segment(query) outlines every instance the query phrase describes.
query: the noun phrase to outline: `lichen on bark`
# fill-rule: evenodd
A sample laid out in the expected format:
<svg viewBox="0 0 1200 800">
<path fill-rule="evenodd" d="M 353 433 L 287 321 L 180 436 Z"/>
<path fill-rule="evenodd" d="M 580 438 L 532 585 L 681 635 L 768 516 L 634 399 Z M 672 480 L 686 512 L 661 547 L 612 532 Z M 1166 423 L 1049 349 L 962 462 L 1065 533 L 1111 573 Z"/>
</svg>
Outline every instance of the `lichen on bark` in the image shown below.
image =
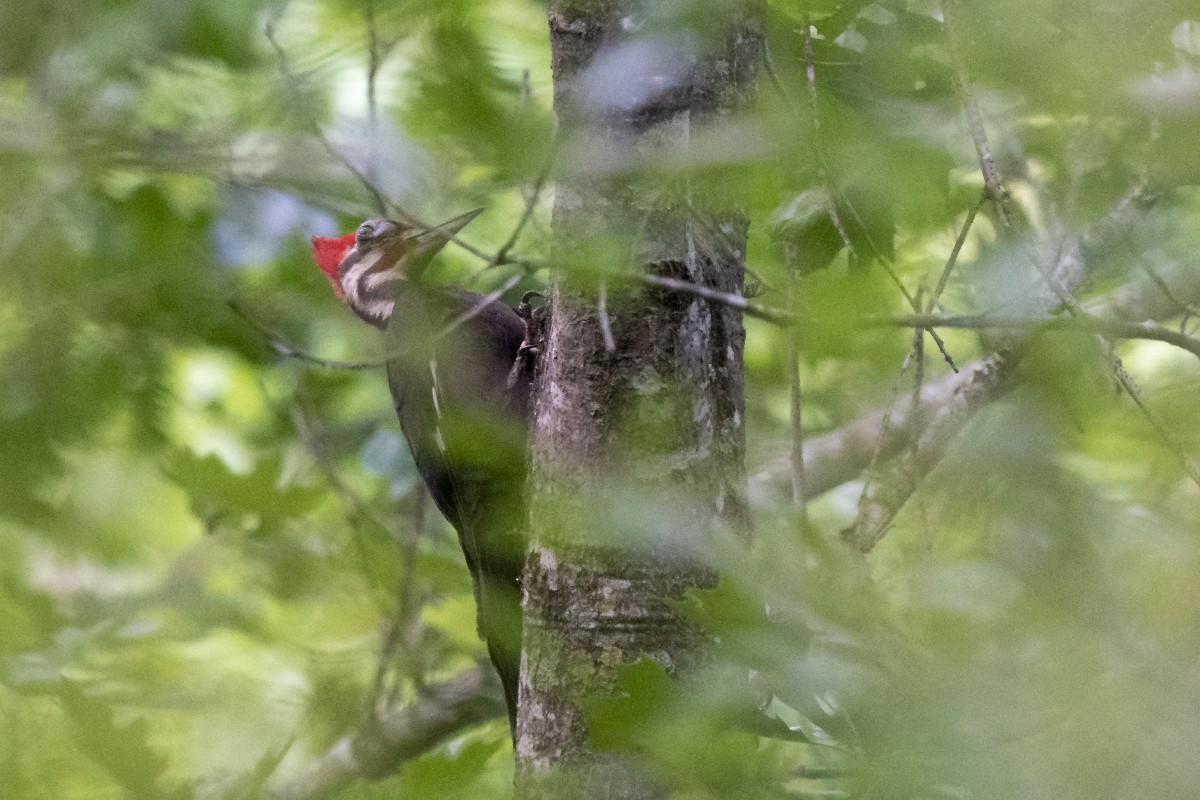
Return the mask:
<svg viewBox="0 0 1200 800">
<path fill-rule="evenodd" d="M 704 30 L 677 36 L 662 21 L 660 3 L 560 0 L 549 8 L 556 104 L 565 156 L 557 177 L 554 219 L 557 264 L 536 380 L 531 463 L 531 551 L 525 571 L 525 634 L 517 744 L 518 797 L 651 797 L 663 791 L 631 757 L 589 747 L 584 700 L 614 692 L 618 667 L 648 655 L 674 674 L 685 674 L 705 659 L 705 637 L 681 618 L 675 603 L 691 588 L 712 586 L 717 578 L 703 556 L 712 536 L 746 527 L 743 416 L 743 328 L 740 313 L 726 305 L 662 290 L 633 291 L 619 273 L 637 269 L 684 279 L 732 294 L 742 291 L 747 220 L 735 207 L 686 173 L 690 137 L 749 103 L 761 48 L 761 8 L 754 2 L 718 2 Z M 677 179 L 645 165 L 684 164 Z M 609 289 L 604 313 L 598 301 L 598 286 Z M 613 336 L 606 347 L 605 323 Z"/>
</svg>

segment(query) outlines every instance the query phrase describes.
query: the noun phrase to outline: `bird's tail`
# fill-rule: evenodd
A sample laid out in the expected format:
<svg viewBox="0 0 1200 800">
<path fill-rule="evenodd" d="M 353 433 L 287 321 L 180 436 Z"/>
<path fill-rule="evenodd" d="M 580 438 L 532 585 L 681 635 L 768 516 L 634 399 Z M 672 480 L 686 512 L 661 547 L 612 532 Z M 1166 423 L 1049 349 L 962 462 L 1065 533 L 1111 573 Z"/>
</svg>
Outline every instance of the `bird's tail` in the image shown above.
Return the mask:
<svg viewBox="0 0 1200 800">
<path fill-rule="evenodd" d="M 510 728 L 515 742 L 515 734 L 522 641 L 521 597 L 519 584 L 515 581 L 503 583 L 485 580 L 481 584 L 478 599 L 478 622 L 480 635 L 486 642 L 490 658 L 500 678 L 504 693 Z"/>
</svg>

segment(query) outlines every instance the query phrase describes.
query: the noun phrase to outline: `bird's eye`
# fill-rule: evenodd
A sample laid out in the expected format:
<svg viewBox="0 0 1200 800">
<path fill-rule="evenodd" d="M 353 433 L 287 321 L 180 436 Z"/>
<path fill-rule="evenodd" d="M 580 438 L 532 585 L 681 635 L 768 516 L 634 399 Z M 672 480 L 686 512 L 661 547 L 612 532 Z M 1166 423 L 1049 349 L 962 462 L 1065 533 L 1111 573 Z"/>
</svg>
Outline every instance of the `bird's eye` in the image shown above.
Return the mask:
<svg viewBox="0 0 1200 800">
<path fill-rule="evenodd" d="M 360 242 L 374 238 L 376 234 L 375 226 L 370 222 L 365 222 L 359 226 L 356 232 L 356 239 Z"/>
</svg>

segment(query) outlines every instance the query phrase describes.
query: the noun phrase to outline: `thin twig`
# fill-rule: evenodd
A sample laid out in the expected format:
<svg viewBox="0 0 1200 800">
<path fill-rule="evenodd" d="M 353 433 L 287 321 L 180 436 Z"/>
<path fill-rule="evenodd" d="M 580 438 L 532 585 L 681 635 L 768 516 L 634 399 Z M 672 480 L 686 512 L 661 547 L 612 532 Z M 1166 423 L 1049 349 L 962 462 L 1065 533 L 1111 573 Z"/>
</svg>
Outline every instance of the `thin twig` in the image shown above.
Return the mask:
<svg viewBox="0 0 1200 800">
<path fill-rule="evenodd" d="M 520 219 L 508 238 L 498 250 L 485 269 L 489 269 L 508 262 L 508 255 L 519 239 L 524 229 L 532 217 L 545 186 L 553 169 L 556 157 L 557 143 L 551 147 L 550 154 L 536 178 Z"/>
<path fill-rule="evenodd" d="M 916 430 L 921 431 L 925 424 L 920 415 L 921 407 L 920 403 L 925 381 L 925 331 L 919 327 L 914 327 L 913 351 L 916 361 L 913 385 L 910 401 L 910 417 L 915 420 Z M 922 529 L 928 542 L 929 538 L 929 529 L 920 492 L 921 476 L 914 473 L 912 477 L 911 493 L 917 497 L 918 506 L 921 511 Z M 921 443 L 921 435 L 912 437 L 909 450 L 909 457 L 915 463 L 919 463 L 919 451 Z"/>
<path fill-rule="evenodd" d="M 781 97 L 788 98 L 788 95 L 775 69 L 767 36 L 764 34 L 761 39 L 762 43 L 762 48 L 763 66 L 766 73 L 773 86 Z"/>
<path fill-rule="evenodd" d="M 786 312 L 751 301 L 740 295 L 732 294 L 684 280 L 640 273 L 633 276 L 634 279 L 651 286 L 692 295 L 715 301 L 740 310 L 748 315 L 781 325 L 790 325 L 795 324 L 794 316 Z"/>
<path fill-rule="evenodd" d="M 1151 339 L 1165 342 L 1184 349 L 1200 358 L 1200 341 L 1152 322 L 1136 323 L 1102 320 L 1089 316 L 1070 291 L 1031 253 L 1030 258 L 1043 279 L 1066 309 L 1070 316 L 1051 318 L 1054 323 L 1065 324 L 1059 320 L 1080 325 L 1101 337 L 1101 342 L 1108 351 L 1114 374 L 1122 388 L 1130 397 L 1165 444 L 1178 459 L 1191 480 L 1200 487 L 1200 466 L 1191 458 L 1149 406 L 1144 393 L 1116 356 L 1105 336 L 1132 339 Z"/>
<path fill-rule="evenodd" d="M 1123 388 L 1141 411 L 1151 426 L 1181 463 L 1186 473 L 1196 485 L 1200 487 L 1200 466 L 1184 449 L 1175 438 L 1165 424 L 1149 406 L 1146 396 L 1133 378 L 1125 369 L 1120 359 L 1113 356 L 1114 372 Z"/>
<path fill-rule="evenodd" d="M 852 261 L 856 258 L 856 252 L 838 212 L 835 199 L 835 191 L 823 153 L 816 81 L 814 49 L 812 39 L 812 25 L 807 13 L 802 16 L 803 37 L 806 65 L 806 73 L 813 137 L 813 148 L 821 178 L 826 187 L 827 212 Z"/>
<path fill-rule="evenodd" d="M 402 643 L 413 644 L 414 630 L 420 623 L 416 615 L 416 559 L 418 543 L 423 533 L 425 485 L 418 481 L 410 495 L 410 501 L 415 511 L 400 550 L 401 563 L 396 593 L 396 610 L 381 643 L 380 653 L 368 699 L 367 714 L 374 718 L 383 712 L 384 684 L 388 666 L 392 664 Z M 407 657 L 403 660 L 407 668 L 407 676 L 419 690 L 424 684 L 424 678 L 419 659 Z M 413 647 L 405 647 L 406 654 L 412 651 Z M 394 702 L 394 695 L 387 703 Z"/>
<path fill-rule="evenodd" d="M 388 352 L 376 358 L 358 361 L 345 361 L 328 359 L 314 355 L 284 342 L 278 334 L 257 320 L 247 312 L 234 300 L 228 300 L 228 305 L 235 313 L 261 334 L 269 347 L 281 357 L 299 360 L 329 369 L 361 370 L 376 369 L 410 352 L 408 348 Z M 516 273 L 460 316 L 452 320 L 432 337 L 432 342 L 437 342 L 477 316 L 490 304 L 499 300 L 502 295 L 513 287 L 524 277 L 524 273 Z"/>
<path fill-rule="evenodd" d="M 946 316 L 931 314 L 897 316 L 886 320 L 884 324 L 902 327 L 915 327 L 927 330 L 934 327 L 975 330 L 1004 329 L 1034 330 L 1041 329 L 1078 329 L 1120 339 L 1160 341 L 1181 348 L 1200 358 L 1200 340 L 1152 321 L 1138 323 L 1112 319 L 1103 319 L 1081 312 L 1073 315 L 1049 317 L 1010 317 L 983 315 Z M 880 320 L 872 320 L 872 324 L 879 324 Z"/>
<path fill-rule="evenodd" d="M 869 458 L 862 472 L 863 478 L 863 486 L 858 499 L 855 519 L 851 526 L 842 533 L 843 538 L 857 540 L 861 538 L 871 506 L 867 500 L 872 497 L 872 486 L 877 482 L 878 465 L 892 432 L 892 419 L 899 403 L 899 376 L 897 376 L 891 388 L 891 400 L 881 416 L 880 423 Z M 921 421 L 910 414 L 905 427 L 911 427 L 910 441 L 915 442 L 921 435 Z M 906 370 L 910 359 L 906 359 L 901 371 Z"/>
<path fill-rule="evenodd" d="M 503 294 L 514 287 L 524 277 L 524 273 L 518 272 L 513 275 L 499 287 L 483 297 L 479 302 L 466 312 L 453 320 L 432 338 L 435 343 L 478 315 L 490 304 L 499 300 Z"/>
<path fill-rule="evenodd" d="M 434 230 L 436 226 L 429 225 L 387 196 L 378 185 L 335 146 L 328 138 L 315 118 L 303 113 L 302 118 L 321 147 L 353 176 L 371 196 L 376 211 L 382 215 L 393 213 L 409 223 L 428 231 Z M 298 77 L 291 69 L 286 52 L 276 39 L 274 22 L 269 20 L 265 27 L 265 35 L 276 55 L 280 71 L 286 80 L 298 106 L 302 107 L 302 94 L 299 88 L 301 84 Z M 491 263 L 495 256 L 464 241 L 457 236 L 449 237 L 449 242 L 483 261 Z M 505 262 L 529 267 L 529 261 L 506 256 Z"/>
<path fill-rule="evenodd" d="M 789 379 L 790 406 L 789 410 L 791 441 L 790 462 L 793 506 L 802 525 L 807 525 L 807 511 L 805 469 L 803 449 L 803 403 L 800 370 L 800 352 L 797 331 L 788 330 L 787 335 L 787 352 L 786 367 Z M 796 245 L 788 243 L 785 247 L 785 259 L 791 296 L 794 304 L 797 294 Z"/>
<path fill-rule="evenodd" d="M 809 767 L 804 766 L 796 768 L 794 773 L 796 777 L 807 780 L 823 780 L 835 778 L 841 778 L 846 776 L 846 770 L 841 768 L 819 767 Z"/>
<path fill-rule="evenodd" d="M 320 431 L 313 425 L 298 396 L 291 405 L 291 416 L 299 438 L 314 458 L 330 486 L 341 502 L 354 532 L 353 539 L 363 573 L 372 585 L 379 588 L 371 566 L 373 562 L 367 553 L 358 522 L 365 520 L 380 530 L 390 539 L 395 539 L 395 530 L 372 511 L 365 501 L 344 482 L 338 474 L 324 445 Z M 376 599 L 376 603 L 382 613 L 386 613 L 384 606 Z M 376 598 L 376 593 L 372 591 L 371 596 Z"/>
<path fill-rule="evenodd" d="M 978 202 L 969 209 L 967 217 L 957 238 L 935 289 L 931 295 L 925 309 L 926 313 L 931 313 L 935 310 L 947 284 L 974 221 L 986 198 L 985 194 Z"/>
<path fill-rule="evenodd" d="M 966 377 L 968 388 L 962 391 L 956 388 L 947 402 L 933 409 L 928 423 L 912 434 L 920 436 L 920 446 L 895 459 L 886 474 L 874 481 L 874 463 L 869 470 L 868 483 L 854 525 L 842 533 L 860 551 L 866 552 L 884 535 L 896 514 L 912 495 L 916 480 L 925 476 L 937 464 L 950 441 L 974 411 L 1011 383 L 1009 379 L 1024 350 L 1019 336 L 1014 338 L 992 357 L 974 366 Z M 1081 249 L 1102 250 L 1108 242 L 1129 229 L 1137 219 L 1130 212 L 1143 193 L 1134 189 L 1105 219 L 1095 225 L 1074 245 L 1061 247 L 1054 271 L 1059 272 L 1064 265 L 1083 258 Z M 1112 359 L 1123 388 L 1132 395 L 1157 432 L 1183 463 L 1190 477 L 1195 480 L 1196 467 L 1149 408 L 1136 385 L 1121 367 L 1108 342 L 1097 334 Z M 1071 295 L 1068 286 L 1031 254 L 1031 259 L 1061 305 L 1078 317 L 1086 317 L 1081 306 Z M 923 321 L 910 316 L 892 323 L 910 327 Z M 1068 271 L 1069 280 L 1078 280 L 1084 275 L 1082 262 L 1077 270 Z M 1066 324 L 1070 317 L 1046 317 L 1052 324 Z M 1174 308 L 1154 313 L 1171 314 Z"/>
<path fill-rule="evenodd" d="M 396 207 L 385 196 L 378 186 L 330 141 L 315 118 L 308 114 L 300 114 L 318 142 L 327 153 L 351 173 L 351 174 L 371 196 L 376 211 L 381 214 L 386 214 L 389 206 Z M 286 52 L 276 39 L 274 21 L 269 20 L 265 27 L 265 36 L 275 53 L 281 73 L 284 77 L 291 92 L 297 108 L 303 108 L 303 97 L 300 90 L 301 82 L 296 74 L 292 70 Z"/>
<path fill-rule="evenodd" d="M 283 342 L 277 333 L 268 328 L 248 313 L 234 299 L 226 302 L 231 310 L 262 335 L 268 346 L 281 357 L 300 360 L 330 369 L 362 370 L 373 369 L 386 364 L 388 360 L 348 362 L 319 357 Z"/>
<path fill-rule="evenodd" d="M 375 186 L 380 180 L 378 139 L 377 79 L 381 61 L 377 31 L 374 0 L 364 0 L 364 19 L 367 31 L 368 47 L 368 60 L 366 93 L 368 116 L 368 144 L 369 148 L 368 169 L 368 177 Z M 380 214 L 386 213 L 386 207 L 378 208 Z"/>
<path fill-rule="evenodd" d="M 1140 265 L 1142 270 L 1151 280 L 1167 299 L 1177 306 L 1186 316 L 1200 317 L 1200 310 L 1195 305 L 1184 302 L 1177 298 L 1171 288 L 1161 276 L 1152 268 L 1147 264 L 1143 262 Z"/>
<path fill-rule="evenodd" d="M 985 184 L 985 189 L 990 199 L 995 203 L 1003 223 L 1007 227 L 1011 227 L 1011 216 L 1007 205 L 1009 196 L 999 173 L 978 102 L 971 88 L 961 48 L 957 13 L 959 0 L 944 0 L 942 5 L 944 26 L 954 67 L 954 85 L 964 112 L 975 146 Z"/>
<path fill-rule="evenodd" d="M 524 115 L 526 107 L 532 94 L 530 69 L 526 67 L 522 71 L 517 100 L 514 110 L 513 117 L 514 121 L 519 121 Z"/>
</svg>

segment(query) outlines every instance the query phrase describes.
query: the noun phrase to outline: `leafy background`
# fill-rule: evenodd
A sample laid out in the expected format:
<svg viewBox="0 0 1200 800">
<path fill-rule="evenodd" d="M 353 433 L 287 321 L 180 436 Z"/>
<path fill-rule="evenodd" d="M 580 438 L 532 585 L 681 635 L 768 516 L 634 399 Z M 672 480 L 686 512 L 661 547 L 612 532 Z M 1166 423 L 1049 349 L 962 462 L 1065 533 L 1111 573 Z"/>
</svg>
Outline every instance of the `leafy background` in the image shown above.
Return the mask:
<svg viewBox="0 0 1200 800">
<path fill-rule="evenodd" d="M 552 153 L 551 76 L 543 6 L 534 2 L 148 0 L 54 1 L 0 6 L 0 721 L 0 796 L 11 798 L 244 798 L 283 788 L 379 702 L 405 702 L 420 684 L 452 676 L 480 661 L 469 583 L 451 531 L 422 500 L 378 370 L 334 369 L 280 353 L 282 347 L 344 362 L 378 358 L 381 344 L 335 301 L 307 253 L 308 235 L 341 233 L 378 210 L 363 177 L 398 205 L 430 221 L 485 205 L 466 238 L 486 256 L 500 250 L 527 208 L 533 213 L 508 262 L 494 268 L 462 249 L 446 251 L 441 277 L 482 291 L 544 282 L 552 188 L 537 190 Z M 1199 492 L 1148 420 L 1115 388 L 1104 353 L 1087 335 L 1056 333 L 1040 338 L 1022 367 L 1021 387 L 976 416 L 866 563 L 837 543 L 864 485 L 854 480 L 811 504 L 812 530 L 798 535 L 789 500 L 777 491 L 755 491 L 756 547 L 713 554 L 726 576 L 719 590 L 692 598 L 689 609 L 720 636 L 713 681 L 681 694 L 648 661 L 627 669 L 624 696 L 590 709 L 598 742 L 644 752 L 680 797 L 1191 797 L 1200 783 Z M 801 372 L 808 434 L 824 433 L 910 392 L 909 335 L 866 320 L 908 310 L 884 265 L 913 293 L 935 282 L 983 182 L 954 89 L 954 66 L 934 1 L 769 3 L 769 52 L 752 115 L 701 136 L 693 162 L 630 168 L 730 193 L 749 214 L 757 300 L 802 313 Z M 1025 237 L 1006 239 L 990 206 L 973 225 L 944 301 L 955 312 L 1013 304 L 1035 288 L 1024 254 L 1095 226 L 1131 186 L 1146 180 L 1160 196 L 1151 213 L 1090 267 L 1078 293 L 1086 300 L 1147 274 L 1194 275 L 1200 250 L 1200 25 L 1191 1 L 1076 3 L 1009 1 L 964 6 L 960 45 Z M 506 725 L 499 720 L 471 728 L 382 781 L 351 786 L 344 797 L 504 797 L 512 775 Z M 789 448 L 786 331 L 747 321 L 749 471 L 759 473 Z M 1161 343 L 1135 342 L 1119 349 L 1179 449 L 1200 454 L 1196 360 Z M 703 34 L 722 3 L 682 0 L 657 5 L 648 30 L 663 52 Z M 784 743 L 732 731 L 728 714 L 759 700 L 807 741 Z M 812 23 L 821 136 L 814 147 L 803 32 Z M 856 256 L 815 206 L 832 180 Z M 947 347 L 961 364 L 987 349 L 987 336 L 947 331 Z M 800 291 L 791 299 L 779 231 L 800 243 Z M 610 169 L 567 147 L 573 169 Z"/>
</svg>

